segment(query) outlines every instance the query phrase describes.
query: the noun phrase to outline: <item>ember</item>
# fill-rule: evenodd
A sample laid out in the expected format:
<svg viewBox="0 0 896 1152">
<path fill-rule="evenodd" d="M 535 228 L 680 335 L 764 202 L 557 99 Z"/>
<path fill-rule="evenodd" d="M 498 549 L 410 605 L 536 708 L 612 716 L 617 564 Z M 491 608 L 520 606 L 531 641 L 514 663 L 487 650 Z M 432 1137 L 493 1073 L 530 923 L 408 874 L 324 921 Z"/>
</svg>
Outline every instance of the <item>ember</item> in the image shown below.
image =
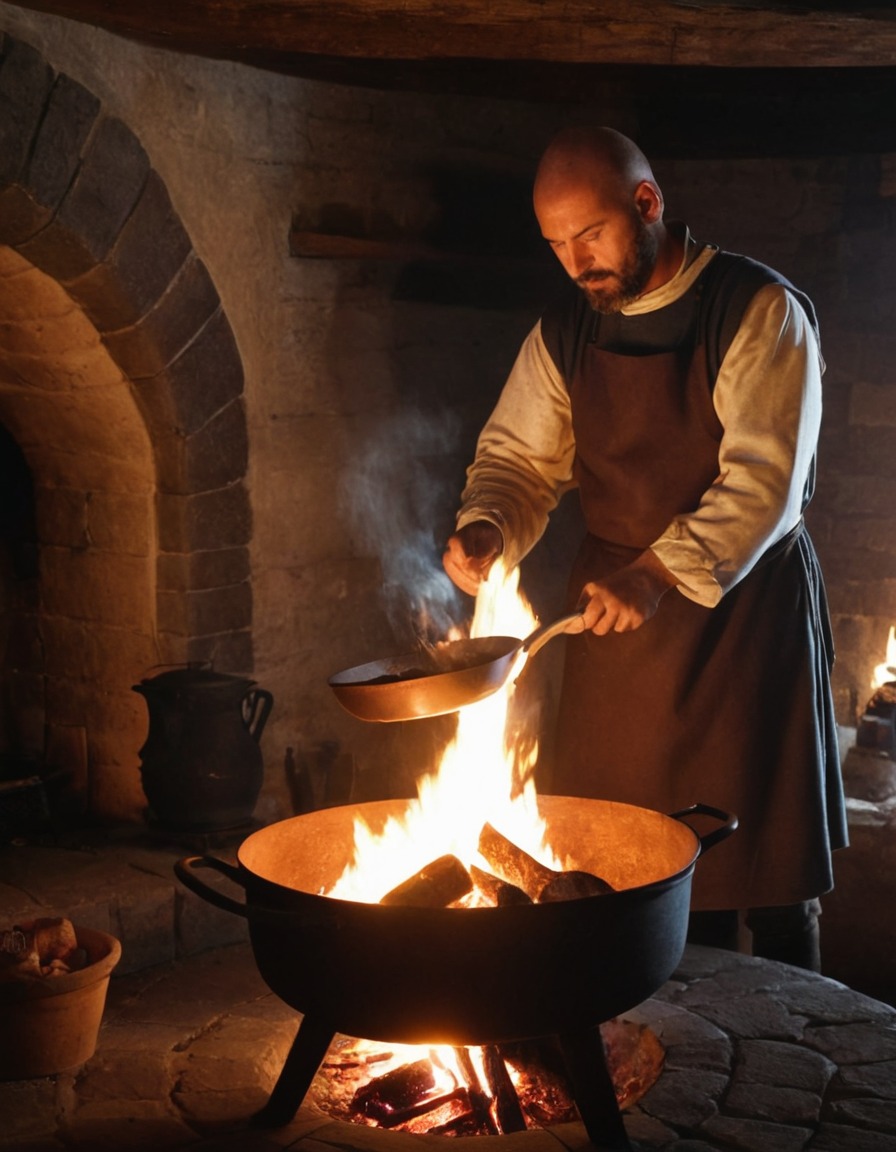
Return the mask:
<svg viewBox="0 0 896 1152">
<path fill-rule="evenodd" d="M 308 1094 L 317 1107 L 335 1119 L 418 1134 L 467 1135 L 495 1135 L 578 1120 L 575 1101 L 559 1045 L 551 1037 L 479 1048 L 408 1048 L 338 1037 L 332 1046 Z M 665 1059 L 662 1047 L 651 1029 L 628 1020 L 615 1018 L 600 1027 L 618 1107 L 625 1108 L 639 1100 L 659 1077 Z"/>
</svg>

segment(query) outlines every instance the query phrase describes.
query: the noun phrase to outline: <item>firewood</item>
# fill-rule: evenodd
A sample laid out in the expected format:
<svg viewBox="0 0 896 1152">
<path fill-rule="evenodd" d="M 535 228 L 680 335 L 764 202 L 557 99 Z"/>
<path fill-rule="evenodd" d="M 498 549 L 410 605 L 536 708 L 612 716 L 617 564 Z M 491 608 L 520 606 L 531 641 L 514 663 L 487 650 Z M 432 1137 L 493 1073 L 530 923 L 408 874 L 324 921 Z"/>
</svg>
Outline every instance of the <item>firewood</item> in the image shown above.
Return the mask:
<svg viewBox="0 0 896 1152">
<path fill-rule="evenodd" d="M 432 1067 L 428 1059 L 422 1059 L 402 1066 L 371 1081 L 357 1090 L 352 1101 L 352 1109 L 383 1125 L 388 1126 L 405 1118 L 436 1086 Z"/>
<path fill-rule="evenodd" d="M 497 1046 L 490 1045 L 483 1047 L 483 1065 L 489 1091 L 494 1101 L 494 1115 L 498 1129 L 501 1134 L 525 1130 L 526 1123 L 518 1097 L 506 1066 Z"/>
<path fill-rule="evenodd" d="M 558 871 L 549 868 L 529 855 L 489 824 L 485 824 L 482 829 L 478 845 L 479 851 L 497 875 L 508 883 L 522 889 L 534 902 L 544 902 L 566 900 L 605 894 L 613 890 L 605 880 L 591 873 L 576 870 Z"/>
<path fill-rule="evenodd" d="M 446 907 L 472 890 L 472 881 L 469 873 L 456 856 L 447 854 L 431 862 L 418 872 L 380 898 L 379 904 L 435 908 Z"/>
<path fill-rule="evenodd" d="M 504 906 L 518 904 L 531 904 L 532 900 L 522 889 L 501 879 L 486 871 L 471 864 L 469 871 L 475 885 L 487 899 L 497 906 Z"/>
<path fill-rule="evenodd" d="M 489 1106 L 489 1099 L 482 1086 L 477 1072 L 467 1049 L 463 1047 L 455 1047 L 454 1050 L 467 1090 L 472 1112 L 479 1124 L 491 1135 L 498 1135 L 500 1132 Z"/>
</svg>

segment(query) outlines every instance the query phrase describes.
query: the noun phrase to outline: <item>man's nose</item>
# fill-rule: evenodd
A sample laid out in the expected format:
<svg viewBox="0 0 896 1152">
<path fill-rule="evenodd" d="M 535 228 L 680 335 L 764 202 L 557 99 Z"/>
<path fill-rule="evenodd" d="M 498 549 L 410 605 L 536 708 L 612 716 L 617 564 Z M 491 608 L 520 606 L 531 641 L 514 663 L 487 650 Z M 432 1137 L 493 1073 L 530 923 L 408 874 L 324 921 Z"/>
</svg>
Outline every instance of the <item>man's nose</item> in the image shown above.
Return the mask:
<svg viewBox="0 0 896 1152">
<path fill-rule="evenodd" d="M 589 251 L 588 246 L 580 241 L 572 241 L 567 246 L 567 260 L 566 265 L 567 271 L 571 278 L 575 279 L 592 267 L 593 259 Z"/>
</svg>

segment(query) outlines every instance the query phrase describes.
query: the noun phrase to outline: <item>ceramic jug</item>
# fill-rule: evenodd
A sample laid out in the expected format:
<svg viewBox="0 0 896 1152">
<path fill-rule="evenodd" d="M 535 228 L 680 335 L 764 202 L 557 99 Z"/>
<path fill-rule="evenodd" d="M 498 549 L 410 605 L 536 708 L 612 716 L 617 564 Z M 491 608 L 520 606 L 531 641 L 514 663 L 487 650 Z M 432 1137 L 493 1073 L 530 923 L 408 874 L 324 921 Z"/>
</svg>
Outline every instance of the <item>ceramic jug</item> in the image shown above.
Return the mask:
<svg viewBox="0 0 896 1152">
<path fill-rule="evenodd" d="M 132 688 L 146 699 L 149 715 L 149 732 L 140 752 L 142 785 L 149 807 L 149 821 L 173 830 L 210 831 L 239 827 L 250 821 L 263 783 L 264 764 L 259 741 L 273 704 L 273 696 L 250 679 L 189 665 L 145 679 Z"/>
</svg>

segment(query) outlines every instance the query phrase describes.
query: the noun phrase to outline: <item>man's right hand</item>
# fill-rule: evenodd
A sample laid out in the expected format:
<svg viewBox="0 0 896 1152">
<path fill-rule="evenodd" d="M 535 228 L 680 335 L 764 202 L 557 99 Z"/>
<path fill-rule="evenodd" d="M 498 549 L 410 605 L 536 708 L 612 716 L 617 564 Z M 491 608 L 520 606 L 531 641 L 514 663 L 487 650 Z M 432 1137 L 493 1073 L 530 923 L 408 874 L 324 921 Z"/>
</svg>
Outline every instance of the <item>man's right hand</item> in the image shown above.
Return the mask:
<svg viewBox="0 0 896 1152">
<path fill-rule="evenodd" d="M 448 539 L 443 556 L 443 566 L 450 579 L 464 592 L 475 596 L 481 582 L 486 578 L 495 559 L 503 550 L 503 536 L 499 528 L 490 522 L 479 520 L 466 525 Z"/>
</svg>

